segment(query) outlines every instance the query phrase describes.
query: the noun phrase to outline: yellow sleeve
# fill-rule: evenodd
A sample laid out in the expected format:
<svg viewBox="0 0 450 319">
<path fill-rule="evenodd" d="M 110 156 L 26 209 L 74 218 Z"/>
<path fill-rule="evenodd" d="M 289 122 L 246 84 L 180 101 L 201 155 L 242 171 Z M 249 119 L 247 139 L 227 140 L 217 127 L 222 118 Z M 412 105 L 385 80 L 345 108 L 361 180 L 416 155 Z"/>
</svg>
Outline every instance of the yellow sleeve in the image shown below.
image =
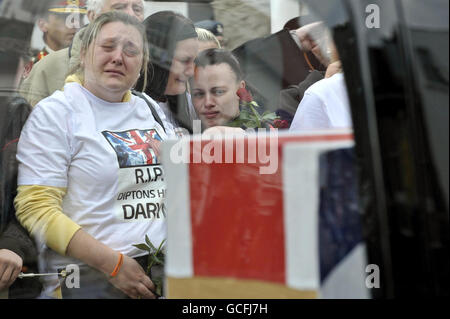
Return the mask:
<svg viewBox="0 0 450 319">
<path fill-rule="evenodd" d="M 18 187 L 18 192 L 14 201 L 17 218 L 24 228 L 28 230 L 33 237 L 42 238 L 48 247 L 62 255 L 66 254 L 67 247 L 73 236 L 81 227 L 74 222 L 62 212 L 61 206 L 63 197 L 66 193 L 66 188 L 36 185 L 22 185 Z"/>
</svg>

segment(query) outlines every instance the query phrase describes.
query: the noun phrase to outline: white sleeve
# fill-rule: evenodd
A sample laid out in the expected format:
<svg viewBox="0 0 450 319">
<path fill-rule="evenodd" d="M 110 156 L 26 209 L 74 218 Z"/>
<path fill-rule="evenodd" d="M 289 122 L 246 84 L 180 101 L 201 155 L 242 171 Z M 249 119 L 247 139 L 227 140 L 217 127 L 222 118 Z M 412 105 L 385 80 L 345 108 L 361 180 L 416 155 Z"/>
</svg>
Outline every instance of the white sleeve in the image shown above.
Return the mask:
<svg viewBox="0 0 450 319">
<path fill-rule="evenodd" d="M 306 92 L 304 96 L 298 107 L 290 127 L 290 131 L 314 130 L 321 129 L 330 128 L 330 123 L 329 118 L 325 110 L 325 106 L 323 102 L 317 95 Z"/>
<path fill-rule="evenodd" d="M 63 105 L 52 99 L 43 103 L 54 103 L 56 107 L 48 107 L 40 102 L 29 116 L 24 126 L 18 143 L 17 158 L 19 164 L 18 181 L 18 185 L 39 185 L 61 187 L 67 187 L 67 181 L 68 169 L 71 159 L 71 144 L 69 136 L 73 128 L 69 124 L 72 118 Z"/>
</svg>

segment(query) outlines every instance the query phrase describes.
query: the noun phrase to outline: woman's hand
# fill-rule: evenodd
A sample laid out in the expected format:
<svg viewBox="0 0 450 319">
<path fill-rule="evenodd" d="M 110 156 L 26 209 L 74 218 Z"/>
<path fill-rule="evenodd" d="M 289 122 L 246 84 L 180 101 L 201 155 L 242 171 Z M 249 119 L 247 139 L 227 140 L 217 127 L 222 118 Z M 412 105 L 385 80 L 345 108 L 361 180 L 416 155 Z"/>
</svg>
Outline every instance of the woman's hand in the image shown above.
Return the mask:
<svg viewBox="0 0 450 319">
<path fill-rule="evenodd" d="M 116 287 L 126 294 L 130 297 L 136 299 L 142 298 L 143 299 L 155 299 L 156 295 L 152 292 L 155 290 L 155 286 L 153 283 L 145 273 L 141 266 L 133 259 L 129 257 L 124 255 L 123 263 L 118 273 L 115 277 L 110 277 L 109 281 Z"/>
<path fill-rule="evenodd" d="M 99 270 L 109 277 L 109 280 L 113 285 L 132 298 L 157 298 L 152 291 L 155 287 L 142 268 L 135 260 L 127 256 L 123 255 L 123 262 L 116 276 L 112 278 L 110 275 L 114 270 L 119 260 L 119 253 L 106 246 L 80 228 L 73 236 L 67 248 L 67 255 L 78 259 Z"/>
<path fill-rule="evenodd" d="M 0 291 L 7 288 L 14 282 L 21 271 L 23 262 L 21 257 L 12 251 L 7 249 L 0 249 Z"/>
</svg>

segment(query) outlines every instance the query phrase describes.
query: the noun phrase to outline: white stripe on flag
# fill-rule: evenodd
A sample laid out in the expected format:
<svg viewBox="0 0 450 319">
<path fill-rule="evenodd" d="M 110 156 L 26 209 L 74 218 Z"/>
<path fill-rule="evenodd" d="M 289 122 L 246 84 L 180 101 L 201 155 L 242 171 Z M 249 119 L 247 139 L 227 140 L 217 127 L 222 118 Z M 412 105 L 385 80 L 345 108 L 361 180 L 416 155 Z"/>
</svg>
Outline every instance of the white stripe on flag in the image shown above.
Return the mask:
<svg viewBox="0 0 450 319">
<path fill-rule="evenodd" d="M 283 175 L 285 242 L 286 266 L 286 283 L 288 287 L 301 290 L 319 290 L 319 282 L 317 220 L 317 209 L 319 200 L 318 185 L 318 153 L 317 148 L 312 148 L 309 145 L 289 144 L 283 150 Z"/>
<path fill-rule="evenodd" d="M 320 290 L 320 272 L 318 238 L 319 186 L 319 156 L 325 151 L 335 149 L 352 147 L 355 143 L 351 140 L 345 141 L 331 141 L 307 143 L 303 142 L 286 144 L 283 149 L 283 176 L 285 241 L 286 263 L 286 285 L 292 288 L 303 290 Z"/>
<path fill-rule="evenodd" d="M 163 143 L 163 153 L 162 160 L 165 172 L 167 187 L 166 205 L 168 214 L 167 218 L 168 228 L 171 228 L 168 232 L 167 249 L 166 276 L 178 278 L 185 278 L 193 276 L 192 242 L 191 225 L 190 200 L 189 173 L 189 138 L 182 140 L 168 140 Z M 183 157 L 179 157 L 178 163 L 174 163 L 174 145 L 183 147 Z"/>
</svg>

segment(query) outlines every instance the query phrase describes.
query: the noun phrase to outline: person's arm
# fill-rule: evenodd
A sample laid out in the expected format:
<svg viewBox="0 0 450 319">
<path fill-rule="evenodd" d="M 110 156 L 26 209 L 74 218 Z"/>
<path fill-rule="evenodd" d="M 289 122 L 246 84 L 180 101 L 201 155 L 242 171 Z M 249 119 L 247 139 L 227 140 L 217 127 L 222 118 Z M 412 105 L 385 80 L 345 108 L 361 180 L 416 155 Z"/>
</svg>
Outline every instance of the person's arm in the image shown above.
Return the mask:
<svg viewBox="0 0 450 319">
<path fill-rule="evenodd" d="M 36 262 L 37 252 L 33 241 L 30 237 L 27 232 L 18 222 L 15 218 L 7 224 L 4 230 L 0 235 L 0 290 L 7 288 L 12 284 L 19 274 L 22 268 L 25 263 L 32 263 Z"/>
<path fill-rule="evenodd" d="M 329 63 L 334 61 L 330 61 L 331 57 L 326 55 L 327 47 L 327 34 L 325 25 L 321 22 L 315 22 L 301 27 L 294 31 L 299 41 L 295 43 L 300 43 L 300 48 L 304 51 L 311 51 L 315 56 L 324 66 L 328 66 Z"/>
<path fill-rule="evenodd" d="M 62 211 L 62 202 L 67 190 L 67 176 L 71 163 L 73 148 L 73 143 L 71 135 L 73 131 L 73 120 L 71 111 L 65 108 L 65 104 L 50 98 L 47 105 L 37 106 L 28 119 L 22 131 L 18 146 L 17 157 L 19 164 L 18 184 L 17 195 L 14 202 L 17 219 L 39 242 L 44 242 L 51 249 L 62 255 L 67 255 L 77 258 L 107 274 L 111 273 L 117 262 L 111 260 L 120 253 L 115 252 L 87 234 L 68 216 Z M 132 297 L 136 297 L 138 292 L 142 293 L 142 297 L 150 297 L 151 293 L 140 286 L 140 281 L 151 287 L 149 280 L 140 278 L 145 275 L 142 268 L 131 258 L 125 257 L 124 262 L 116 277 L 110 279 L 114 285 Z M 130 285 L 135 289 L 130 292 Z"/>
<path fill-rule="evenodd" d="M 0 249 L 0 291 L 9 287 L 14 282 L 21 271 L 23 262 L 23 259 L 17 254 L 11 250 L 7 249 Z"/>
<path fill-rule="evenodd" d="M 91 236 L 80 228 L 73 236 L 67 248 L 67 255 L 76 258 L 97 269 L 104 273 L 112 284 L 132 298 L 142 298 L 153 299 L 157 297 L 154 294 L 155 286 L 145 273 L 141 266 L 133 259 L 127 256 L 123 256 L 123 263 L 116 277 L 110 277 L 119 260 L 119 253 L 106 246 Z"/>
<path fill-rule="evenodd" d="M 6 121 L 0 146 L 1 150 L 0 155 L 0 162 L 3 169 L 1 187 L 1 198 L 0 202 L 1 212 L 0 222 L 5 223 L 0 226 L 0 291 L 7 288 L 12 285 L 21 271 L 24 263 L 33 263 L 36 259 L 37 253 L 34 243 L 24 228 L 18 222 L 14 217 L 13 200 L 16 193 L 17 167 L 16 159 L 15 161 L 17 141 L 24 123 L 30 112 L 31 108 L 23 98 L 14 94 L 7 102 L 4 107 L 5 111 Z"/>
<path fill-rule="evenodd" d="M 16 214 L 19 221 L 33 236 L 39 238 L 45 242 L 47 246 L 60 254 L 76 258 L 107 275 L 111 283 L 132 298 L 156 298 L 151 291 L 155 287 L 140 265 L 132 258 L 124 256 L 124 261 L 116 277 L 109 277 L 118 261 L 119 253 L 106 246 L 85 232 L 67 216 L 62 212 L 61 203 L 66 192 L 66 188 L 36 185 L 23 185 L 18 187 L 18 194 L 15 200 Z"/>
<path fill-rule="evenodd" d="M 74 234 L 80 227 L 61 211 L 62 198 L 66 193 L 66 188 L 36 185 L 23 185 L 18 187 L 17 195 L 14 201 L 17 219 L 28 232 L 35 238 L 46 243 L 48 247 L 62 255 L 65 255 L 68 244 Z"/>
<path fill-rule="evenodd" d="M 31 265 L 36 262 L 37 255 L 37 251 L 34 243 L 27 232 L 14 217 L 7 225 L 4 230 L 0 235 L 0 290 L 7 288 L 13 283 L 21 271 L 23 266 L 27 264 Z"/>
</svg>

